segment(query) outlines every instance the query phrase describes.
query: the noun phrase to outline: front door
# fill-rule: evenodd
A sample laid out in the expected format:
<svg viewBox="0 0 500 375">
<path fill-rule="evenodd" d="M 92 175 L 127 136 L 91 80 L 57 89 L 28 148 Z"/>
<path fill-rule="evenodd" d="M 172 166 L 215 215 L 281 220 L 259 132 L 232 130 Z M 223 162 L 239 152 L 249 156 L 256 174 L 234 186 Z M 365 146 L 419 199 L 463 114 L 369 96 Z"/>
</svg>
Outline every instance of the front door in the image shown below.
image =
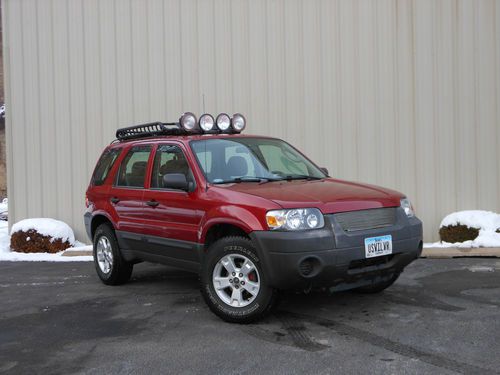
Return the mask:
<svg viewBox="0 0 500 375">
<path fill-rule="evenodd" d="M 148 235 L 148 251 L 153 255 L 181 261 L 198 262 L 197 242 L 199 225 L 203 214 L 197 203 L 197 191 L 192 171 L 180 144 L 169 143 L 158 145 L 155 151 L 151 174 L 150 187 L 145 190 L 143 198 L 144 204 L 144 221 Z M 163 186 L 163 176 L 168 173 L 183 173 L 193 188 L 188 192 L 180 190 L 168 189 Z"/>
</svg>

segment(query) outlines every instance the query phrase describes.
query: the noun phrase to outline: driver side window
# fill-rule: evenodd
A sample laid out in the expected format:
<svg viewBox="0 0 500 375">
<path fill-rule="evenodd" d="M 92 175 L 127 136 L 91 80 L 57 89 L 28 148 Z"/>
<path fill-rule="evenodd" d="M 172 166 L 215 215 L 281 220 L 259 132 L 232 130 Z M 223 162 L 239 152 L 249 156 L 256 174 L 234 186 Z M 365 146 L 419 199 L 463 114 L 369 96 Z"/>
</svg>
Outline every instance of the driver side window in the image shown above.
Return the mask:
<svg viewBox="0 0 500 375">
<path fill-rule="evenodd" d="M 194 181 L 188 162 L 185 157 L 183 152 L 179 146 L 175 145 L 159 145 L 156 151 L 153 166 L 153 170 L 151 182 L 151 188 L 161 189 L 164 188 L 163 179 L 166 174 L 177 173 L 186 175 L 187 182 Z"/>
</svg>

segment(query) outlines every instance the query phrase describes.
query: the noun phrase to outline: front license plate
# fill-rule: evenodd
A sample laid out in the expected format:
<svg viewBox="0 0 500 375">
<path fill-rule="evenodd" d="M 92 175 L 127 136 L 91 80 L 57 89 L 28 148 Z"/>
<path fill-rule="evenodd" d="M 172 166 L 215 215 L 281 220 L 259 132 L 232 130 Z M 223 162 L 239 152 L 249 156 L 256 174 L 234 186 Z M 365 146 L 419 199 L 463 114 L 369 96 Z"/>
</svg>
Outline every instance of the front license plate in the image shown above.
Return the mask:
<svg viewBox="0 0 500 375">
<path fill-rule="evenodd" d="M 390 254 L 392 254 L 392 236 L 390 235 L 367 238 L 364 240 L 365 244 L 365 252 L 366 258 L 370 258 Z"/>
</svg>

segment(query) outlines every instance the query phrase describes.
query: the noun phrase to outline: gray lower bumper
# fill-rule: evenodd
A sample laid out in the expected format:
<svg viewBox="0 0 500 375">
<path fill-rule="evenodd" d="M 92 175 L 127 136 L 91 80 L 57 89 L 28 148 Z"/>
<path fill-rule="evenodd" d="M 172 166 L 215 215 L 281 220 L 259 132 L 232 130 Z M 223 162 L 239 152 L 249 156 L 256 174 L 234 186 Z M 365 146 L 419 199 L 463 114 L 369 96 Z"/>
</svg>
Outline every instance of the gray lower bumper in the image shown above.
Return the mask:
<svg viewBox="0 0 500 375">
<path fill-rule="evenodd" d="M 295 232 L 256 231 L 251 233 L 252 239 L 256 245 L 271 286 L 281 289 L 294 289 L 312 286 L 337 287 L 337 289 L 347 289 L 369 284 L 375 280 L 388 278 L 403 271 L 404 267 L 414 260 L 418 258 L 422 250 L 422 223 L 416 218 L 408 219 L 403 212 L 394 226 L 383 228 L 347 233 L 342 230 L 331 216 L 325 216 L 325 228 L 318 230 Z M 365 255 L 364 238 L 387 234 L 393 235 L 393 253 L 389 255 L 367 259 Z"/>
</svg>

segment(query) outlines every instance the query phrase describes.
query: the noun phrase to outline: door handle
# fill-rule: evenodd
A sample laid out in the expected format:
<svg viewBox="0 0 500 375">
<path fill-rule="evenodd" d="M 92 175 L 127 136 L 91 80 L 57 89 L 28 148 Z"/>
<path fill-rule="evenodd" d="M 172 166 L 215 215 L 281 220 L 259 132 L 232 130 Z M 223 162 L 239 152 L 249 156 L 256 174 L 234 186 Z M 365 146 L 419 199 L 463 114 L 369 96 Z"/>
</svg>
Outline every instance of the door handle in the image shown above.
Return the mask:
<svg viewBox="0 0 500 375">
<path fill-rule="evenodd" d="M 149 200 L 151 201 L 147 201 L 146 204 L 151 207 L 153 207 L 153 208 L 158 206 L 159 204 L 160 203 L 154 200 Z"/>
<path fill-rule="evenodd" d="M 120 200 L 119 198 L 115 197 L 114 197 L 110 199 L 111 203 L 115 204 L 119 202 Z"/>
</svg>

